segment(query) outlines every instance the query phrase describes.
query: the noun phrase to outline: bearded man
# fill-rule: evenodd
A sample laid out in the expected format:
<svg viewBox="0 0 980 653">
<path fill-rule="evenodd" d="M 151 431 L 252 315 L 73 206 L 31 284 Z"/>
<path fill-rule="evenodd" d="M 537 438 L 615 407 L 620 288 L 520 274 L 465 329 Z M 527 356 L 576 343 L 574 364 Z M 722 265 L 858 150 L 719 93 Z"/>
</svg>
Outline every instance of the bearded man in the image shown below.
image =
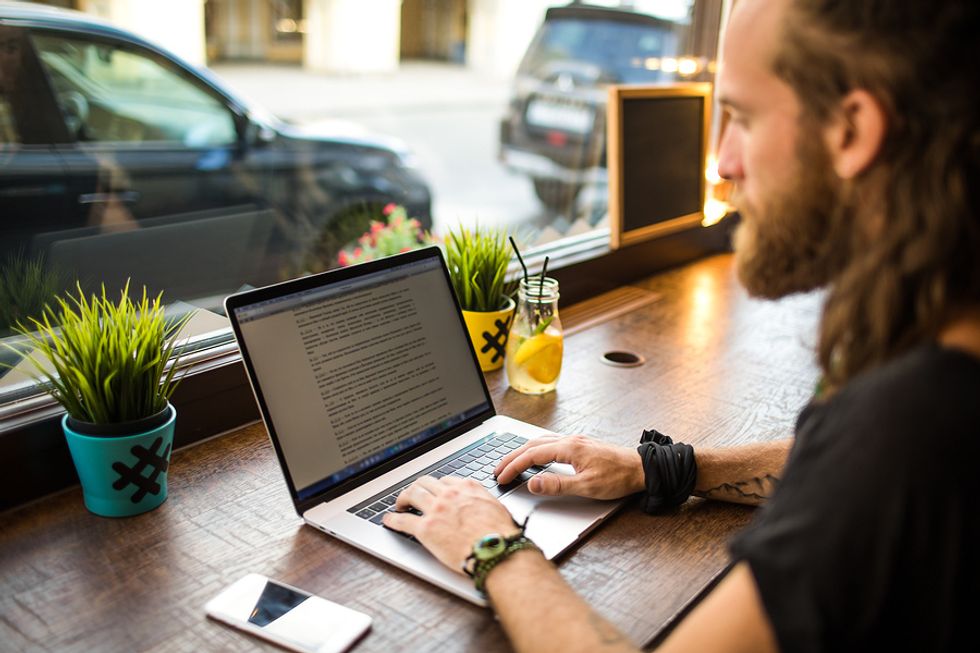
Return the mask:
<svg viewBox="0 0 980 653">
<path fill-rule="evenodd" d="M 658 437 L 635 451 L 576 436 L 538 439 L 505 457 L 496 471 L 502 484 L 532 465 L 559 461 L 573 464 L 575 475 L 538 474 L 530 483 L 531 492 L 613 498 L 646 492 L 647 505 L 675 505 L 691 492 L 681 480 L 689 475 L 695 495 L 752 503 L 767 499 L 753 524 L 731 544 L 733 568 L 661 646 L 664 651 L 724 651 L 977 650 L 968 604 L 980 584 L 980 517 L 973 482 L 980 438 L 980 152 L 980 88 L 973 68 L 980 59 L 980 3 L 967 0 L 740 0 L 728 28 L 716 95 L 730 116 L 719 152 L 719 173 L 735 183 L 742 222 L 735 237 L 737 275 L 752 295 L 770 298 L 827 286 L 817 356 L 823 375 L 820 391 L 799 416 L 793 441 L 694 452 Z M 386 526 L 412 534 L 446 565 L 458 570 L 484 536 L 501 533 L 511 544 L 479 579 L 518 651 L 630 649 L 630 645 L 569 589 L 551 565 L 516 533 L 508 512 L 477 485 L 459 479 L 425 477 L 399 496 L 398 507 L 422 511 L 386 515 Z M 730 488 L 754 479 L 755 496 L 740 496 Z"/>
</svg>

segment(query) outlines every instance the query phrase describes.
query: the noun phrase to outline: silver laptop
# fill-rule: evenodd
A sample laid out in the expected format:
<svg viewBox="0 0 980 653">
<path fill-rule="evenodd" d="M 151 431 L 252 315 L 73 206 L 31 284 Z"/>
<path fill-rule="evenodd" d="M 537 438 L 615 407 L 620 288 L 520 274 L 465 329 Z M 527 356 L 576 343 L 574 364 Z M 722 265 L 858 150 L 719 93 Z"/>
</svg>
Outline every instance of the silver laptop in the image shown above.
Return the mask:
<svg viewBox="0 0 980 653">
<path fill-rule="evenodd" d="M 497 484 L 491 473 L 498 459 L 528 440 L 547 434 L 547 430 L 496 414 L 467 332 L 439 248 L 432 247 L 233 295 L 225 303 L 250 380 L 297 512 L 308 524 L 475 603 L 486 604 L 469 579 L 441 565 L 414 540 L 381 525 L 382 514 L 392 509 L 397 493 L 420 475 L 452 475 L 475 479 L 501 500 L 520 524 L 530 514 L 526 532 L 550 559 L 566 550 L 622 504 L 569 497 L 547 498 L 532 496 L 525 482 L 541 469 L 534 468 L 506 488 Z M 552 463 L 548 471 L 571 474 L 571 467 Z"/>
</svg>

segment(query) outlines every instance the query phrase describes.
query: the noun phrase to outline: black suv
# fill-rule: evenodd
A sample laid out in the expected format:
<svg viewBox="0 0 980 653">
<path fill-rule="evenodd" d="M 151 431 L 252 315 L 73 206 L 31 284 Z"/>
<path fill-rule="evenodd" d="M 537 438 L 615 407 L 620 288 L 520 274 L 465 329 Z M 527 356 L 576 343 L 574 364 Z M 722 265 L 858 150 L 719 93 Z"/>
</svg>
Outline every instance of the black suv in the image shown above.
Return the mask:
<svg viewBox="0 0 980 653">
<path fill-rule="evenodd" d="M 245 284 L 257 285 L 335 265 L 337 250 L 369 229 L 368 219 L 388 203 L 400 203 L 428 229 L 431 225 L 429 188 L 412 164 L 412 155 L 393 138 L 319 134 L 284 124 L 240 100 L 209 72 L 190 65 L 152 43 L 84 14 L 29 4 L 0 2 L 0 260 L 37 255 L 84 281 L 115 283 L 128 277 L 155 290 L 167 289 L 168 299 L 216 298 Z"/>
<path fill-rule="evenodd" d="M 671 81 L 674 73 L 660 69 L 662 57 L 676 57 L 687 26 L 636 12 L 574 3 L 567 6 L 550 8 L 522 60 L 514 81 L 512 98 L 500 129 L 500 159 L 510 169 L 530 176 L 539 199 L 551 209 L 563 209 L 575 198 L 584 183 L 605 183 L 605 109 L 608 84 Z"/>
</svg>

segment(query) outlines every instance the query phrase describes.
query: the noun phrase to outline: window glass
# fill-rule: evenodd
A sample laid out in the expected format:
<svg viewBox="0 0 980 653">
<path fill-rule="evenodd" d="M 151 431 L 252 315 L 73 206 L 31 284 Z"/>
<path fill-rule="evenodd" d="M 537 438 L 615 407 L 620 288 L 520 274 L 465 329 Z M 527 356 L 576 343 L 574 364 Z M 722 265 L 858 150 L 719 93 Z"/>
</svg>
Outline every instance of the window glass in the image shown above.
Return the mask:
<svg viewBox="0 0 980 653">
<path fill-rule="evenodd" d="M 606 83 L 635 83 L 659 81 L 667 76 L 659 67 L 652 69 L 646 65 L 649 57 L 677 56 L 677 25 L 668 22 L 643 25 L 605 20 L 587 20 L 572 18 L 549 21 L 544 25 L 538 42 L 529 51 L 521 72 L 530 75 L 547 75 L 549 69 L 566 61 L 597 66 L 599 77 Z"/>
<path fill-rule="evenodd" d="M 33 40 L 43 67 L 51 83 L 70 133 L 82 141 L 171 141 L 195 147 L 233 143 L 236 136 L 232 115 L 218 100 L 187 80 L 174 68 L 165 66 L 147 56 L 97 41 L 73 39 L 60 35 L 35 35 Z"/>
<path fill-rule="evenodd" d="M 303 0 L 279 0 L 273 4 L 273 28 L 274 40 L 278 42 L 301 42 L 307 26 L 303 17 Z"/>
<path fill-rule="evenodd" d="M 61 23 L 47 10 L 32 29 L 16 27 L 34 47 L 16 64 L 38 82 L 28 95 L 21 84 L 0 95 L 0 143 L 17 138 L 16 116 L 32 147 L 0 151 L 0 296 L 0 329 L 0 339 L 17 344 L 13 324 L 39 313 L 53 295 L 79 284 L 88 292 L 117 291 L 127 283 L 162 295 L 173 312 L 198 309 L 190 328 L 201 348 L 231 346 L 221 303 L 227 294 L 439 241 L 460 225 L 498 226 L 514 236 L 531 262 L 573 250 L 575 255 L 608 242 L 605 103 L 609 83 L 712 81 L 723 0 L 604 0 L 605 11 L 574 4 L 553 8 L 554 0 L 281 0 L 249 3 L 205 0 L 203 12 L 195 3 L 140 3 L 139 10 L 113 13 L 119 3 L 81 3 L 121 29 L 110 32 L 97 23 Z M 21 375 L 0 365 L 0 412 L 14 400 L 37 392 Z M 0 363 L 24 364 L 16 355 L 0 348 Z"/>
<path fill-rule="evenodd" d="M 17 38 L 10 35 L 10 30 L 0 26 L 0 144 L 15 143 L 20 141 L 10 98 L 14 91 L 20 52 L 19 42 Z"/>
<path fill-rule="evenodd" d="M 11 104 L 5 95 L 0 95 L 0 144 L 9 144 L 18 142 L 19 140 L 11 108 Z"/>
</svg>

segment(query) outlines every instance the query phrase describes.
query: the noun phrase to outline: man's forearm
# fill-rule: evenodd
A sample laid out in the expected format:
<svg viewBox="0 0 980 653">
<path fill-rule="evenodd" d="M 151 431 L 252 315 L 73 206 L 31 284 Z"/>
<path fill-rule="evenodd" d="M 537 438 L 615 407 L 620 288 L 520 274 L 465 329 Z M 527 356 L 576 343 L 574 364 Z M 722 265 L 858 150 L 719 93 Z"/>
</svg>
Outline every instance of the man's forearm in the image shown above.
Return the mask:
<svg viewBox="0 0 980 653">
<path fill-rule="evenodd" d="M 701 497 L 751 505 L 758 505 L 765 502 L 773 493 L 782 475 L 782 471 L 792 444 L 792 438 L 777 441 L 733 447 L 710 449 L 699 449 L 695 452 L 698 471 L 694 494 Z"/>
<path fill-rule="evenodd" d="M 590 608 L 564 581 L 553 566 L 537 551 L 519 551 L 495 568 L 487 578 L 486 588 L 499 618 L 515 649 L 520 652 L 535 653 L 546 650 L 579 651 L 637 651 L 632 643 L 613 626 Z M 769 498 L 777 485 L 793 441 L 788 440 L 725 448 L 696 450 L 698 473 L 695 489 L 696 496 L 746 504 L 757 505 Z"/>
<path fill-rule="evenodd" d="M 521 652 L 562 651 L 633 652 L 637 650 L 626 637 L 589 607 L 564 581 L 553 566 L 537 551 L 521 551 L 514 554 L 491 572 L 487 579 L 487 590 L 498 616 L 516 651 Z"/>
</svg>

